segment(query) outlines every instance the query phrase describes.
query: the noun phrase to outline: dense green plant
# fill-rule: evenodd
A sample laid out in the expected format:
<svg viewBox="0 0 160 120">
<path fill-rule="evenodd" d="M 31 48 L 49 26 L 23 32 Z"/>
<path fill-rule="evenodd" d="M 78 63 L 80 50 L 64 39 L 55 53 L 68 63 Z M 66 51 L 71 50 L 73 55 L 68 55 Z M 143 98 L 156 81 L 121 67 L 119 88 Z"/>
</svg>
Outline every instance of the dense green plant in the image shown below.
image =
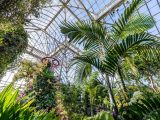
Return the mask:
<svg viewBox="0 0 160 120">
<path fill-rule="evenodd" d="M 42 71 L 45 66 L 43 64 L 39 64 L 36 62 L 32 62 L 29 60 L 25 60 L 27 59 L 23 60 L 19 69 L 15 75 L 14 76 L 13 80 L 15 81 L 20 79 L 24 79 L 27 84 L 26 86 L 27 86 L 28 88 L 29 84 L 33 84 L 33 82 L 36 78 L 38 73 L 39 75 L 40 71 L 41 73 Z"/>
<path fill-rule="evenodd" d="M 159 120 L 160 118 L 160 99 L 159 94 L 157 95 L 152 95 L 154 94 L 150 95 L 146 94 L 147 95 L 141 94 L 139 98 L 130 105 L 129 105 L 127 109 L 123 111 L 123 114 L 122 114 L 125 120 L 129 120 L 127 119 L 134 120 Z"/>
<path fill-rule="evenodd" d="M 31 14 L 37 17 L 38 17 L 40 7 L 41 7 L 48 1 L 46 0 L 1 0 L 0 3 L 0 18 L 1 16 L 0 23 L 0 27 L 1 25 L 0 32 L 0 57 L 1 55 L 0 62 L 1 60 L 0 67 L 0 75 L 2 75 L 2 74 L 6 69 L 17 57 L 19 55 L 26 49 L 28 42 L 27 38 L 28 36 L 25 30 L 24 29 L 24 24 L 26 24 L 26 22 L 29 22 L 27 18 Z"/>
<path fill-rule="evenodd" d="M 36 120 L 34 119 L 39 120 L 51 120 L 55 117 L 53 113 L 47 113 L 40 111 L 37 112 L 33 109 L 35 108 L 29 107 L 33 102 L 33 100 L 29 101 L 30 102 L 21 103 L 21 101 L 17 99 L 19 95 L 19 90 L 15 90 L 13 86 L 15 84 L 11 83 L 10 85 L 6 87 L 3 91 L 0 92 L 0 119 L 3 120 Z"/>
<path fill-rule="evenodd" d="M 90 116 L 94 115 L 98 112 L 102 110 L 106 110 L 107 108 L 103 102 L 103 99 L 107 97 L 108 99 L 107 90 L 97 78 L 98 74 L 97 72 L 94 73 L 92 73 L 90 77 L 89 75 L 88 77 L 84 83 L 80 85 L 68 84 L 62 84 L 62 90 L 64 98 L 63 101 L 64 104 L 66 109 L 67 109 L 69 115 L 69 119 L 73 119 L 80 117 L 79 119 L 84 117 L 86 116 Z"/>
<path fill-rule="evenodd" d="M 8 24 L 2 24 L 2 27 L 0 29 L 0 57 L 1 55 L 0 59 L 1 63 L 0 61 L 0 74 L 2 74 L 12 62 L 14 62 L 15 59 L 23 52 L 24 52 L 28 44 L 28 36 L 26 32 L 23 27 L 23 26 L 19 25 L 21 26 L 15 26 L 17 27 L 10 26 L 10 23 L 6 23 Z"/>
<path fill-rule="evenodd" d="M 34 103 L 37 109 L 47 109 L 49 110 L 54 106 L 55 102 L 55 91 L 53 87 L 54 85 L 55 79 L 54 74 L 53 72 L 49 70 L 49 67 L 45 67 L 47 68 L 44 68 L 42 72 L 38 74 L 35 81 L 33 81 L 33 86 L 29 86 L 34 88 L 33 89 L 35 93 L 35 103 Z"/>
<path fill-rule="evenodd" d="M 5 21 L 9 21 L 13 23 L 20 24 L 25 23 L 27 19 L 28 15 L 32 14 L 33 15 L 38 16 L 39 10 L 48 0 L 1 0 L 0 3 L 0 16 L 1 18 L 0 23 Z"/>
<path fill-rule="evenodd" d="M 29 108 L 28 107 L 32 102 L 29 103 L 25 105 L 26 104 L 20 105 L 20 103 L 17 103 L 16 99 L 18 95 L 18 90 L 12 91 L 14 90 L 13 88 L 13 84 L 10 85 L 3 90 L 0 94 L 0 109 L 1 107 L 0 115 L 0 119 L 3 120 L 10 120 L 8 119 L 12 120 L 10 119 L 16 120 L 20 119 L 22 113 L 23 114 L 25 113 L 25 109 Z"/>
<path fill-rule="evenodd" d="M 28 36 L 26 32 L 23 27 L 23 26 L 26 22 L 28 15 L 32 14 L 33 15 L 37 16 L 38 12 L 40 8 L 38 8 L 46 3 L 46 0 L 28 0 L 30 1 L 22 0 L 1 0 L 0 3 L 0 18 L 1 16 L 0 24 L 1 28 L 0 29 L 0 56 L 2 56 L 0 59 L 1 62 L 0 67 L 0 73 L 1 75 L 3 71 L 5 71 L 9 64 L 13 62 L 17 57 L 20 54 L 26 49 L 28 42 L 27 38 Z"/>
<path fill-rule="evenodd" d="M 114 119 L 111 113 L 110 112 L 102 111 L 96 115 L 92 117 L 90 117 L 84 120 L 114 120 Z"/>
<path fill-rule="evenodd" d="M 123 72 L 122 69 L 127 57 L 135 57 L 139 50 L 139 47 L 144 46 L 145 49 L 147 49 L 147 46 L 152 44 L 154 41 L 157 45 L 156 37 L 146 32 L 146 31 L 154 26 L 154 22 L 152 18 L 152 17 L 143 14 L 137 15 L 136 16 L 135 12 L 143 0 L 133 0 L 133 1 L 128 8 L 126 8 L 124 12 L 118 20 L 111 26 L 111 30 L 107 30 L 107 29 L 101 22 L 93 21 L 86 21 L 88 22 L 83 21 L 75 23 L 70 22 L 68 23 L 64 23 L 61 27 L 61 32 L 69 37 L 70 41 L 70 42 L 75 43 L 82 44 L 84 47 L 85 51 L 80 55 L 76 57 L 75 58 L 76 62 L 74 63 L 83 63 L 83 68 L 85 68 L 84 64 L 89 64 L 93 66 L 99 70 L 104 78 L 105 78 L 107 86 L 108 86 L 108 91 L 110 98 L 110 102 L 115 116 L 117 116 L 118 112 L 118 110 L 115 98 L 113 92 L 112 87 L 110 83 L 110 79 L 116 77 L 117 73 L 120 77 L 121 82 L 124 90 L 125 91 L 127 90 L 125 85 Z M 152 50 L 153 49 L 157 49 L 153 46 Z M 84 69 L 80 69 L 78 70 L 83 70 L 84 71 Z M 82 72 L 80 73 L 85 73 L 85 72 L 80 71 Z"/>
<path fill-rule="evenodd" d="M 16 81 L 21 80 L 23 79 L 26 83 L 26 88 L 24 92 L 24 94 L 28 95 L 29 98 L 35 98 L 35 100 L 32 105 L 36 107 L 38 110 L 43 109 L 50 111 L 55 104 L 55 90 L 54 85 L 56 81 L 56 79 L 53 72 L 50 70 L 50 66 L 45 66 L 44 64 L 40 63 L 32 62 L 28 60 L 24 60 L 18 72 L 15 74 L 14 79 Z"/>
<path fill-rule="evenodd" d="M 103 105 L 103 100 L 106 96 L 107 98 L 107 89 L 105 89 L 105 88 L 98 80 L 98 76 L 99 76 L 98 72 L 94 72 L 91 74 L 92 75 L 88 77 L 84 83 L 83 88 L 84 86 L 85 91 L 88 95 L 90 104 L 90 115 L 92 116 L 99 111 L 103 110 L 106 107 L 102 107 Z"/>
</svg>

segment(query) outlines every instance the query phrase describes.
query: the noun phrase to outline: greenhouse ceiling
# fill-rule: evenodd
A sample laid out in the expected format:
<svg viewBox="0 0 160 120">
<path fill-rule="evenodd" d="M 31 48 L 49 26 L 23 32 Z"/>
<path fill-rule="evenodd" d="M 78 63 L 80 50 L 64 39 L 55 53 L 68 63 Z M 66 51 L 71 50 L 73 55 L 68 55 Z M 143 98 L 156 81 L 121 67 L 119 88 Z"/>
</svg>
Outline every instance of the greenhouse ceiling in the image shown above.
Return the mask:
<svg viewBox="0 0 160 120">
<path fill-rule="evenodd" d="M 28 18 L 32 21 L 26 27 L 26 28 L 29 33 L 31 37 L 30 40 L 30 44 L 27 52 L 31 53 L 37 57 L 49 56 L 53 56 L 57 54 L 61 51 L 66 48 L 73 52 L 74 53 L 78 54 L 80 52 L 80 48 L 77 46 L 72 45 L 68 45 L 67 41 L 68 41 L 66 37 L 62 35 L 60 31 L 59 26 L 62 22 L 66 21 L 70 21 L 71 22 L 84 20 L 95 19 L 100 20 L 102 19 L 111 11 L 118 6 L 121 5 L 123 0 L 98 0 L 100 1 L 94 0 L 68 0 L 64 1 L 60 0 L 56 0 L 51 3 L 47 5 L 41 10 L 40 16 L 41 17 L 37 18 L 31 16 Z"/>
<path fill-rule="evenodd" d="M 32 21 L 26 26 L 26 30 L 27 30 L 30 36 L 30 41 L 27 52 L 28 53 L 38 58 L 42 58 L 45 56 L 53 56 L 57 54 L 62 51 L 62 50 L 67 48 L 70 51 L 76 54 L 77 54 L 81 51 L 81 47 L 67 44 L 68 39 L 64 36 L 61 34 L 59 26 L 62 22 L 66 21 L 73 22 L 77 21 L 93 19 L 96 20 L 100 20 L 106 23 L 112 24 L 116 19 L 120 16 L 124 9 L 130 2 L 129 0 L 128 1 L 122 0 L 53 0 L 53 1 L 44 7 L 40 12 L 39 18 L 34 18 L 36 17 L 31 16 L 28 18 Z M 150 31 L 151 33 L 158 34 L 159 32 L 158 23 L 159 25 L 159 10 L 160 4 L 158 0 L 145 0 L 144 4 L 140 8 L 137 12 L 146 13 L 153 16 L 156 20 L 156 24 L 154 29 Z"/>
<path fill-rule="evenodd" d="M 40 60 L 45 57 L 56 57 L 60 62 L 60 67 L 56 69 L 57 74 L 61 75 L 61 77 L 64 81 L 68 81 L 70 77 L 71 78 L 74 78 L 74 70 L 68 70 L 68 64 L 71 59 L 82 51 L 82 46 L 80 46 L 68 43 L 68 38 L 65 36 L 61 34 L 59 26 L 64 22 L 71 22 L 91 20 L 96 20 L 104 22 L 108 28 L 109 29 L 111 24 L 119 17 L 124 10 L 130 3 L 133 0 L 50 0 L 50 2 L 43 7 L 40 11 L 39 17 L 37 18 L 33 16 L 29 16 L 28 18 L 30 22 L 25 26 L 25 28 L 29 34 L 30 35 L 28 49 L 27 47 L 26 54 L 21 57 L 28 58 L 30 58 L 34 60 Z M 148 31 L 149 32 L 155 35 L 159 36 L 160 28 L 160 0 L 144 0 L 143 4 L 137 10 L 137 14 L 140 13 L 145 13 L 152 16 L 156 20 L 155 27 Z M 5 86 L 9 82 L 5 80 L 6 81 L 1 81 L 2 86 Z M 6 76 L 10 79 L 9 75 Z"/>
</svg>

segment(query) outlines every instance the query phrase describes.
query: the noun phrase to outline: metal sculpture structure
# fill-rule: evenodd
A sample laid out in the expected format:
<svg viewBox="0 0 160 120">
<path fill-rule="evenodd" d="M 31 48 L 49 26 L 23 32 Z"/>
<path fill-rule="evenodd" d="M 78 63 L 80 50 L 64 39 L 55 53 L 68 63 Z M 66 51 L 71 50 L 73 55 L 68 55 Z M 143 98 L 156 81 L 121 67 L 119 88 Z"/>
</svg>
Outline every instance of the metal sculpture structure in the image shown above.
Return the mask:
<svg viewBox="0 0 160 120">
<path fill-rule="evenodd" d="M 53 57 L 45 57 L 41 59 L 41 62 L 47 66 L 51 68 L 51 70 L 53 70 L 57 68 L 60 64 L 59 60 Z"/>
</svg>

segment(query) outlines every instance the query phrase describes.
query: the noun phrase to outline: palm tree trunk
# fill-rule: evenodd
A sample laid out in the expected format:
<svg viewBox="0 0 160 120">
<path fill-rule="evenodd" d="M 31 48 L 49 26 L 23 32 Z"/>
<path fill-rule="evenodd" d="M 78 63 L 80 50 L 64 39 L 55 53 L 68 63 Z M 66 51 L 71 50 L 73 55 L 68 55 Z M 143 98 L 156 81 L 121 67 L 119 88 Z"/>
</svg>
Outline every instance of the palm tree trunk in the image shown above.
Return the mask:
<svg viewBox="0 0 160 120">
<path fill-rule="evenodd" d="M 151 88 L 155 91 L 156 91 L 156 86 L 154 82 L 153 77 L 151 71 L 151 65 L 149 63 L 148 68 L 148 73 L 147 77 L 150 83 Z"/>
<path fill-rule="evenodd" d="M 118 74 L 119 74 L 122 85 L 124 91 L 127 93 L 127 89 L 124 82 L 122 74 L 121 69 L 122 68 L 118 67 Z"/>
<path fill-rule="evenodd" d="M 156 91 L 156 86 L 153 79 L 152 75 L 150 71 L 148 71 L 148 76 L 147 77 L 150 83 L 151 88 L 155 91 Z"/>
<path fill-rule="evenodd" d="M 109 76 L 108 75 L 104 76 L 106 77 L 106 82 L 108 89 L 109 96 L 110 100 L 111 107 L 113 111 L 113 115 L 115 119 L 117 118 L 118 114 L 118 108 L 115 100 L 111 86 L 109 79 Z"/>
<path fill-rule="evenodd" d="M 90 102 L 91 106 L 90 111 L 91 109 L 90 113 L 91 111 L 91 116 L 93 116 L 93 105 L 92 98 L 89 99 L 91 99 Z"/>
</svg>

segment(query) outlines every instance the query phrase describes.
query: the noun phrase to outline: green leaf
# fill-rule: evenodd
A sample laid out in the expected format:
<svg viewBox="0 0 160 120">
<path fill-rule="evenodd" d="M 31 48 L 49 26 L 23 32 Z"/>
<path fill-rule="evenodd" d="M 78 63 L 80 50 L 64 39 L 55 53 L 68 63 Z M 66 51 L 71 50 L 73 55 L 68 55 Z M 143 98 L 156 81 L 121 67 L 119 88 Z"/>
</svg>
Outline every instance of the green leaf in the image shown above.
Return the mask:
<svg viewBox="0 0 160 120">
<path fill-rule="evenodd" d="M 114 120 L 114 119 L 111 113 L 109 112 L 103 111 L 94 116 L 87 119 L 88 120 Z"/>
</svg>

